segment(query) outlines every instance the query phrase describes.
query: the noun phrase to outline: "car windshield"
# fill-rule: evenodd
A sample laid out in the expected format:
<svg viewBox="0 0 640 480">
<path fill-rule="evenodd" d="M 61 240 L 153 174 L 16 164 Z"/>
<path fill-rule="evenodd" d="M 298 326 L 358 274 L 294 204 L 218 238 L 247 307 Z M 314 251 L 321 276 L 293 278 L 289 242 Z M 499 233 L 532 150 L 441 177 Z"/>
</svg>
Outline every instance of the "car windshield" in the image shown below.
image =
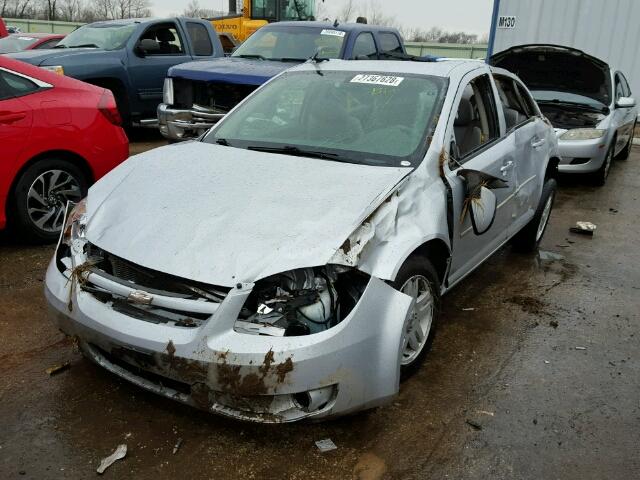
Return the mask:
<svg viewBox="0 0 640 480">
<path fill-rule="evenodd" d="M 318 53 L 318 57 L 325 58 L 340 58 L 343 44 L 346 37 L 346 32 L 334 29 L 330 27 L 323 28 L 299 27 L 288 26 L 284 27 L 275 27 L 263 28 L 257 31 L 251 36 L 236 50 L 232 56 L 237 57 L 264 59 L 268 60 L 303 61 Z"/>
<path fill-rule="evenodd" d="M 0 39 L 0 53 L 13 53 L 25 50 L 37 42 L 38 38 L 28 36 L 16 35 L 11 35 L 4 38 Z"/>
<path fill-rule="evenodd" d="M 421 161 L 429 145 L 430 138 L 435 128 L 446 90 L 447 80 L 439 77 L 389 73 L 373 74 L 369 73 L 321 70 L 319 65 L 317 71 L 288 72 L 263 87 L 250 97 L 237 109 L 224 118 L 202 141 L 228 146 L 362 164 L 393 166 L 415 166 Z"/>
<path fill-rule="evenodd" d="M 120 24 L 108 23 L 110 24 L 91 24 L 79 28 L 64 38 L 55 48 L 76 48 L 85 47 L 100 48 L 106 50 L 114 50 L 122 48 L 138 25 L 132 23 Z"/>
<path fill-rule="evenodd" d="M 607 106 L 593 98 L 584 96 L 579 94 L 559 91 L 547 90 L 532 90 L 531 92 L 535 100 L 542 103 L 559 103 L 572 104 L 594 108 L 600 110 Z"/>
</svg>

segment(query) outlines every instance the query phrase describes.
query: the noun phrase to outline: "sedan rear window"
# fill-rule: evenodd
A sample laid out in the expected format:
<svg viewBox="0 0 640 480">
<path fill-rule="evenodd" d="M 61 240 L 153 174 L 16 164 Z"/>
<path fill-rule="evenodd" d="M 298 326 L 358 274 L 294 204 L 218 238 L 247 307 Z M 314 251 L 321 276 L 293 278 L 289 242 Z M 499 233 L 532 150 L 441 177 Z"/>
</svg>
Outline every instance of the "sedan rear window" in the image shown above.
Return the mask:
<svg viewBox="0 0 640 480">
<path fill-rule="evenodd" d="M 0 39 L 0 53 L 10 53 L 19 52 L 27 49 L 38 41 L 38 39 L 30 36 L 11 35 L 4 38 Z"/>
<path fill-rule="evenodd" d="M 421 160 L 428 147 L 428 139 L 435 126 L 446 88 L 447 80 L 439 77 L 403 74 L 320 71 L 289 72 L 263 87 L 221 122 L 203 141 L 211 143 L 220 143 L 243 148 L 271 151 L 283 150 L 279 152 L 312 156 L 333 160 L 376 165 L 415 165 Z"/>
</svg>

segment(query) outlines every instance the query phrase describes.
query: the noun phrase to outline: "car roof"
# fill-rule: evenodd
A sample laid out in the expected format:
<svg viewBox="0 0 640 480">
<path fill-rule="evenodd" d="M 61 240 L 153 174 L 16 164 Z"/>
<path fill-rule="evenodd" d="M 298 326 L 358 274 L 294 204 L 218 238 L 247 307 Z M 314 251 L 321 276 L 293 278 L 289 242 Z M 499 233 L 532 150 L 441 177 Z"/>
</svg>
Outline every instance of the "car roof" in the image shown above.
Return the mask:
<svg viewBox="0 0 640 480">
<path fill-rule="evenodd" d="M 371 31 L 392 31 L 396 33 L 397 29 L 393 27 L 387 27 L 378 25 L 357 23 L 347 23 L 335 24 L 335 22 L 319 21 L 286 21 L 282 22 L 277 22 L 271 23 L 261 28 L 272 28 L 280 26 L 293 27 L 308 27 L 323 28 L 348 32 Z"/>
<path fill-rule="evenodd" d="M 336 60 L 332 59 L 318 63 L 312 63 L 308 62 L 292 68 L 288 71 L 312 71 L 318 68 L 322 70 L 344 71 L 370 73 L 403 74 L 408 74 L 429 75 L 441 77 L 449 77 L 453 75 L 460 76 L 479 68 L 487 67 L 486 63 L 475 60 L 468 60 L 464 59 L 458 60 L 430 61 L 425 62 L 417 61 L 389 60 Z"/>
</svg>

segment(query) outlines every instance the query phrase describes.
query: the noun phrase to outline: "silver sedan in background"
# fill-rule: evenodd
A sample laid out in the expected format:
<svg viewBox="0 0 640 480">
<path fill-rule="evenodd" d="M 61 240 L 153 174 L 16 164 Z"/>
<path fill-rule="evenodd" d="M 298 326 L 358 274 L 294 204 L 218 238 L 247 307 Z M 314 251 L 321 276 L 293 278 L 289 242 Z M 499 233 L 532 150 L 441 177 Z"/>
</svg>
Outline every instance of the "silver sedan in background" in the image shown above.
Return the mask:
<svg viewBox="0 0 640 480">
<path fill-rule="evenodd" d="M 590 173 L 598 185 L 604 185 L 614 158 L 625 159 L 629 157 L 638 111 L 628 83 L 622 72 L 614 70 L 606 63 L 577 49 L 553 45 L 525 45 L 514 47 L 494 55 L 490 62 L 495 66 L 507 69 L 519 76 L 531 91 L 545 116 L 552 122 L 558 136 L 561 159 L 558 171 L 570 173 Z M 517 110 L 518 98 L 512 97 L 507 100 L 513 103 L 512 108 Z"/>
</svg>

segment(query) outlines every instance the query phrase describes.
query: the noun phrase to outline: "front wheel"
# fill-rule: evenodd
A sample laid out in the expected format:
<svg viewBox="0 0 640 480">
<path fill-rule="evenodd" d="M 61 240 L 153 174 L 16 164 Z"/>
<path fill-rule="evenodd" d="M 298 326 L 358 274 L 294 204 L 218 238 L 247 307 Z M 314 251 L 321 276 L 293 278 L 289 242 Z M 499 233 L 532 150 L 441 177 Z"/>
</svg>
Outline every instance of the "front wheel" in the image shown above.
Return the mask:
<svg viewBox="0 0 640 480">
<path fill-rule="evenodd" d="M 618 154 L 617 160 L 627 160 L 629 157 L 632 149 L 634 136 L 636 125 L 635 123 L 634 123 L 629 140 L 627 144 L 623 150 Z"/>
<path fill-rule="evenodd" d="M 407 260 L 400 270 L 392 285 L 398 290 L 413 298 L 414 304 L 403 327 L 400 346 L 401 352 L 400 364 L 402 379 L 406 378 L 416 370 L 431 346 L 435 333 L 439 311 L 440 297 L 440 286 L 437 273 L 429 260 L 423 257 L 416 256 Z"/>
<path fill-rule="evenodd" d="M 53 158 L 46 158 L 38 161 L 27 168 L 21 176 L 16 185 L 12 200 L 13 207 L 12 218 L 12 225 L 21 237 L 31 243 L 41 243 L 54 242 L 59 236 L 62 227 L 67 201 L 77 202 L 86 196 L 88 188 L 88 181 L 85 175 L 79 167 L 73 163 L 63 159 Z"/>
<path fill-rule="evenodd" d="M 545 182 L 539 204 L 533 217 L 527 225 L 519 232 L 514 237 L 512 241 L 513 246 L 517 251 L 524 252 L 532 252 L 539 246 L 547 227 L 555 198 L 557 188 L 557 184 L 556 180 L 551 178 Z"/>
<path fill-rule="evenodd" d="M 615 144 L 615 139 L 614 139 L 606 154 L 605 158 L 601 167 L 597 171 L 593 173 L 593 180 L 596 186 L 604 186 L 608 177 L 613 160 L 614 156 Z"/>
</svg>

